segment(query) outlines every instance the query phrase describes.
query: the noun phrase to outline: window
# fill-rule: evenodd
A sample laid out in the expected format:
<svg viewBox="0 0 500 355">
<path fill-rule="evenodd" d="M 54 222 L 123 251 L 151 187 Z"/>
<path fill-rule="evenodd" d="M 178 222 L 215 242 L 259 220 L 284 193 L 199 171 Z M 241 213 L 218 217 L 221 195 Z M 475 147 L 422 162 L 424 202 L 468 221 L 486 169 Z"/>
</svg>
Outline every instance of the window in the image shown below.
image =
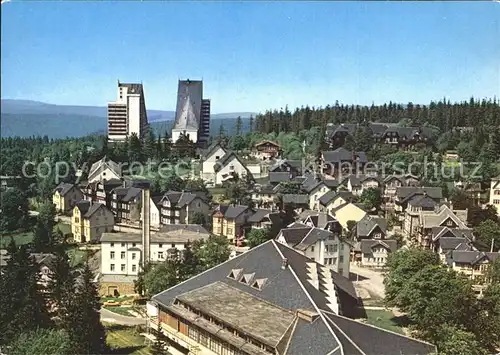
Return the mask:
<svg viewBox="0 0 500 355">
<path fill-rule="evenodd" d="M 199 332 L 193 327 L 188 327 L 188 337 L 192 339 L 197 342 L 198 342 L 199 338 Z"/>
<path fill-rule="evenodd" d="M 132 272 L 136 272 L 137 268 L 137 265 L 133 264 L 135 265 L 132 265 Z"/>
<path fill-rule="evenodd" d="M 230 165 L 229 169 L 232 171 L 233 169 L 234 171 L 234 165 Z"/>
<path fill-rule="evenodd" d="M 114 243 L 110 243 L 110 247 L 114 247 Z"/>
<path fill-rule="evenodd" d="M 132 260 L 135 260 L 136 258 L 136 253 L 132 253 Z"/>
<path fill-rule="evenodd" d="M 163 246 L 163 244 L 161 242 L 159 245 L 159 248 L 162 248 Z"/>
<path fill-rule="evenodd" d="M 125 253 L 123 250 L 121 253 L 121 259 L 125 259 Z"/>
<path fill-rule="evenodd" d="M 215 159 L 218 160 L 220 159 L 220 156 L 215 156 Z"/>
<path fill-rule="evenodd" d="M 311 247 L 310 251 L 313 252 L 314 252 L 315 248 L 316 247 L 312 246 Z"/>
<path fill-rule="evenodd" d="M 233 228 L 228 228 L 227 230 L 227 234 L 232 235 L 233 233 Z"/>
<path fill-rule="evenodd" d="M 163 252 L 158 252 L 158 257 L 159 259 L 163 259 L 164 257 L 164 256 Z"/>
<path fill-rule="evenodd" d="M 123 241 L 121 244 L 121 247 L 125 247 L 125 243 Z"/>
<path fill-rule="evenodd" d="M 174 243 L 172 243 L 171 246 L 173 248 L 175 248 L 176 247 Z"/>
<path fill-rule="evenodd" d="M 340 256 L 339 257 L 339 262 L 342 263 L 343 263 L 344 259 L 344 256 L 342 255 Z"/>
<path fill-rule="evenodd" d="M 115 271 L 115 264 L 110 264 L 110 271 Z"/>
<path fill-rule="evenodd" d="M 125 264 L 121 264 L 121 271 L 124 272 L 125 270 Z"/>
<path fill-rule="evenodd" d="M 338 268 L 338 272 L 339 274 L 343 274 L 343 268 Z"/>
<path fill-rule="evenodd" d="M 132 247 L 136 247 L 136 243 L 134 243 L 133 242 Z"/>
<path fill-rule="evenodd" d="M 344 243 L 340 243 L 340 250 L 343 251 L 344 249 Z"/>
<path fill-rule="evenodd" d="M 110 253 L 110 259 L 114 259 L 115 257 L 115 253 L 116 252 L 112 251 Z"/>
<path fill-rule="evenodd" d="M 338 250 L 338 246 L 339 245 L 335 244 L 333 246 L 333 252 L 337 252 Z"/>
</svg>

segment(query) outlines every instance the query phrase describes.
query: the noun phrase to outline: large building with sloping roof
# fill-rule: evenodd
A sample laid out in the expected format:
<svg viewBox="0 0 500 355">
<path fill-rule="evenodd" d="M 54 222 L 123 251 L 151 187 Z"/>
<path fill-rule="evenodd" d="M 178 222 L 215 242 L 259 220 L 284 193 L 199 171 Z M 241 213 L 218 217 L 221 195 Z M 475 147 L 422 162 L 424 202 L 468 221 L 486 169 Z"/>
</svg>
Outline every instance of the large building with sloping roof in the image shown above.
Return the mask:
<svg viewBox="0 0 500 355">
<path fill-rule="evenodd" d="M 178 141 L 181 135 L 185 135 L 188 139 L 195 143 L 198 143 L 201 147 L 205 147 L 208 143 L 210 123 L 210 100 L 203 98 L 203 80 L 188 80 L 179 80 L 178 85 L 177 101 L 175 119 L 174 125 L 172 131 L 172 140 L 174 143 Z"/>
<path fill-rule="evenodd" d="M 167 337 L 170 353 L 175 354 L 308 355 L 399 355 L 403 354 L 426 355 L 436 352 L 433 345 L 362 323 L 353 319 L 359 312 L 358 297 L 351 281 L 323 267 L 292 249 L 272 240 L 265 243 L 154 296 L 148 306 L 149 324 L 155 331 L 159 322 L 161 331 Z"/>
</svg>

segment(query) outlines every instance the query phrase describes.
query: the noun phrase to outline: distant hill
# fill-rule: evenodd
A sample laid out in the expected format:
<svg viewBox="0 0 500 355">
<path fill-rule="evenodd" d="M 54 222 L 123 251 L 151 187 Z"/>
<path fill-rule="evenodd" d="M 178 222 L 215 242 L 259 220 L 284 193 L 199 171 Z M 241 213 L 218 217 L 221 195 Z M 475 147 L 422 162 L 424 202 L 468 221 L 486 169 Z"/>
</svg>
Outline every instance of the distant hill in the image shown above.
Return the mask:
<svg viewBox="0 0 500 355">
<path fill-rule="evenodd" d="M 58 105 L 28 100 L 17 100 L 1 99 L 1 137 L 18 136 L 46 135 L 51 138 L 79 137 L 91 134 L 106 132 L 107 118 L 107 107 Z M 158 126 L 164 131 L 166 127 L 170 133 L 175 113 L 174 111 L 148 110 L 148 120 L 153 126 L 157 123 L 163 123 Z M 230 121 L 240 116 L 244 119 L 257 114 L 249 112 L 211 114 L 211 131 L 215 126 L 218 132 L 221 120 L 230 120 L 223 125 L 230 126 Z"/>
</svg>

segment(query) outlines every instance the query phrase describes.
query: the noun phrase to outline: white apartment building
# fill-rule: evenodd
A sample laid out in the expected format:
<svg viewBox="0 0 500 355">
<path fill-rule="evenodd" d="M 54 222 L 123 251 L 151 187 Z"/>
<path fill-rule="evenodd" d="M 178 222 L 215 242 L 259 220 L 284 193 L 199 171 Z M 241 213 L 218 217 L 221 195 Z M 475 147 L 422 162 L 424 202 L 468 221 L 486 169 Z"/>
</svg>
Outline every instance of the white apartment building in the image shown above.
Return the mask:
<svg viewBox="0 0 500 355">
<path fill-rule="evenodd" d="M 349 267 L 350 245 L 342 241 L 337 233 L 329 230 L 313 227 L 300 223 L 295 223 L 285 229 L 282 229 L 278 235 L 276 241 L 288 246 L 314 261 L 325 266 L 349 279 Z"/>
<path fill-rule="evenodd" d="M 135 133 L 138 137 L 142 137 L 148 128 L 148 122 L 144 94 L 143 85 L 135 83 L 133 84 L 120 83 L 118 80 L 118 93 L 116 101 L 108 103 L 108 141 L 124 141 L 126 137 Z"/>
<path fill-rule="evenodd" d="M 493 205 L 496 209 L 497 210 L 497 214 L 500 215 L 500 176 L 497 177 L 492 179 L 490 185 L 490 197 L 489 204 Z"/>
<path fill-rule="evenodd" d="M 143 237 L 141 233 L 129 233 L 112 232 L 101 235 L 101 271 L 103 275 L 109 274 L 114 275 L 137 275 L 139 271 L 142 258 L 143 245 L 142 240 Z M 201 239 L 206 240 L 209 236 L 209 232 L 201 226 L 197 225 L 168 225 L 161 228 L 159 232 L 152 233 L 150 239 L 150 251 L 149 253 L 151 262 L 161 262 L 166 260 L 169 249 L 175 248 L 179 251 L 184 250 L 187 243 L 196 241 Z"/>
</svg>

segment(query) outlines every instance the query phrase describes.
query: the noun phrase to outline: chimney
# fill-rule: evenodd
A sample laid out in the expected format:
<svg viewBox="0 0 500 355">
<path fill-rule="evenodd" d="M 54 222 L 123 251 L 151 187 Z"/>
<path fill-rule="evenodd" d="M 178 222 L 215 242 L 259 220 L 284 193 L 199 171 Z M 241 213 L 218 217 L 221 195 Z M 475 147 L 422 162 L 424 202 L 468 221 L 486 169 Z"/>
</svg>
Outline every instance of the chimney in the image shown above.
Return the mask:
<svg viewBox="0 0 500 355">
<path fill-rule="evenodd" d="M 282 262 L 281 269 L 285 270 L 288 266 L 288 260 L 287 258 L 283 258 Z"/>
<path fill-rule="evenodd" d="M 142 191 L 142 244 L 143 250 L 142 267 L 150 260 L 150 192 L 149 187 L 145 187 Z"/>
<path fill-rule="evenodd" d="M 302 319 L 310 323 L 314 322 L 318 317 L 320 315 L 316 312 L 303 309 L 297 309 L 296 313 L 297 313 L 298 318 Z"/>
</svg>

